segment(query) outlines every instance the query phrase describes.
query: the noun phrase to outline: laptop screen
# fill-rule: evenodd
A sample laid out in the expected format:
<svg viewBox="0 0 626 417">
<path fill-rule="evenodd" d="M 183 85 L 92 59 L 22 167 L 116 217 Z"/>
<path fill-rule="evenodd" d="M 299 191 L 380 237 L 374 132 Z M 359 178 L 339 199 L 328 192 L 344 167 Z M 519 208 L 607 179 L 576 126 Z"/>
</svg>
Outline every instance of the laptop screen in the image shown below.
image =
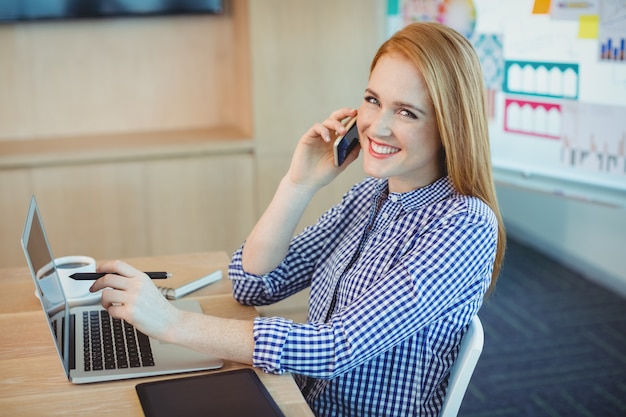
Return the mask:
<svg viewBox="0 0 626 417">
<path fill-rule="evenodd" d="M 62 359 L 66 373 L 69 373 L 68 351 L 69 347 L 69 331 L 66 331 L 66 325 L 69 321 L 69 307 L 62 289 L 52 254 L 45 232 L 34 195 L 31 200 L 21 241 L 25 256 L 35 283 L 37 296 L 39 297 L 49 323 L 50 329 L 58 352 Z"/>
</svg>

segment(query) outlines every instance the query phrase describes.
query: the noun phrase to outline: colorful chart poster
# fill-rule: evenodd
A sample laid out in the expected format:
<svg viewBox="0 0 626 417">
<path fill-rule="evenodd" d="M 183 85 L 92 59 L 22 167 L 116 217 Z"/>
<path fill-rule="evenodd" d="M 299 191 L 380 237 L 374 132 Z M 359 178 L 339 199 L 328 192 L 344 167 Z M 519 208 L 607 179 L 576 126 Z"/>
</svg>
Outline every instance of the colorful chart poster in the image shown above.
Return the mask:
<svg viewBox="0 0 626 417">
<path fill-rule="evenodd" d="M 557 19 L 546 13 L 546 7 L 560 1 L 524 0 L 510 2 L 499 0 L 475 0 L 477 11 L 476 33 L 501 33 L 502 47 L 505 63 L 502 90 L 496 94 L 495 116 L 490 122 L 490 138 L 494 175 L 502 181 L 510 181 L 521 186 L 543 190 L 555 188 L 565 192 L 612 204 L 625 205 L 626 179 L 625 167 L 626 141 L 623 124 L 626 119 L 626 66 L 617 60 L 616 45 L 621 54 L 621 38 L 626 36 L 625 0 L 602 0 L 595 3 L 601 7 L 597 16 L 580 14 L 578 19 Z M 598 60 L 601 42 L 608 46 L 610 38 L 613 60 Z M 581 29 L 582 20 L 589 24 Z"/>
<path fill-rule="evenodd" d="M 503 50 L 503 42 L 502 35 L 498 34 L 477 34 L 471 39 L 481 63 L 482 70 L 486 88 L 501 91 L 504 79 L 504 64 L 505 62 Z"/>
<path fill-rule="evenodd" d="M 471 39 L 481 63 L 486 90 L 486 94 L 488 115 L 491 120 L 495 118 L 495 108 L 496 92 L 501 91 L 504 78 L 504 56 L 502 35 L 498 34 L 474 34 Z"/>
<path fill-rule="evenodd" d="M 557 103 L 529 100 L 506 98 L 505 105 L 504 130 L 507 132 L 551 139 L 559 139 L 561 135 L 561 105 Z"/>
<path fill-rule="evenodd" d="M 595 104 L 567 100 L 562 103 L 562 162 L 565 166 L 581 170 L 610 174 L 621 176 L 626 180 L 626 116 L 626 107 Z"/>
<path fill-rule="evenodd" d="M 599 59 L 603 61 L 619 63 L 626 63 L 626 0 L 604 0 L 601 5 L 600 10 L 598 35 L 599 43 Z"/>
<path fill-rule="evenodd" d="M 579 72 L 579 68 L 578 64 L 544 62 L 514 61 L 505 61 L 505 77 L 503 90 L 508 93 L 540 96 L 556 98 L 578 99 Z"/>
</svg>

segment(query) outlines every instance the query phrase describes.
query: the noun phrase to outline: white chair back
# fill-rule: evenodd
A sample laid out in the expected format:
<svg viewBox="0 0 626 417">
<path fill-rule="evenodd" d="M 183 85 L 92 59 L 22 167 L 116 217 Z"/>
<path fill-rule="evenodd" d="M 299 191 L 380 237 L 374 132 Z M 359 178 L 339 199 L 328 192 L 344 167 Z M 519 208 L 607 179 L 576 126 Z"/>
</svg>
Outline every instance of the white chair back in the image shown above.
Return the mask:
<svg viewBox="0 0 626 417">
<path fill-rule="evenodd" d="M 459 410 L 470 380 L 483 349 L 484 341 L 484 331 L 480 320 L 478 316 L 474 316 L 471 322 L 467 332 L 462 339 L 459 354 L 451 369 L 446 396 L 439 417 L 456 417 Z"/>
</svg>

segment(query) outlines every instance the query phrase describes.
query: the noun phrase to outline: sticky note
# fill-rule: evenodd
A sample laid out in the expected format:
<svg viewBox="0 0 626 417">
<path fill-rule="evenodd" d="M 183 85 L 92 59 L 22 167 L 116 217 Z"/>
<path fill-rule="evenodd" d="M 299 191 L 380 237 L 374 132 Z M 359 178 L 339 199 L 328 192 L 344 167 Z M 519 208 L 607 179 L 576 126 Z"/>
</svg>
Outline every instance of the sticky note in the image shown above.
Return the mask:
<svg viewBox="0 0 626 417">
<path fill-rule="evenodd" d="M 548 14 L 550 10 L 551 0 L 535 0 L 534 3 L 532 13 L 535 14 Z"/>
<path fill-rule="evenodd" d="M 598 39 L 599 15 L 579 15 L 579 25 L 578 38 L 585 39 Z"/>
</svg>

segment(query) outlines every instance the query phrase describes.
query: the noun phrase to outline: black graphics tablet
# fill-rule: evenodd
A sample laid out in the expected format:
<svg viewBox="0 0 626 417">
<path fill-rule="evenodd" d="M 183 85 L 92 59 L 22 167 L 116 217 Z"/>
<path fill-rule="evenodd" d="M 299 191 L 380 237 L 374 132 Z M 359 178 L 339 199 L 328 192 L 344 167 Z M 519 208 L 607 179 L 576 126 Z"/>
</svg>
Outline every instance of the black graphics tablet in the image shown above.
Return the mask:
<svg viewBox="0 0 626 417">
<path fill-rule="evenodd" d="M 256 374 L 252 369 L 241 369 L 232 371 L 221 372 L 138 384 L 136 390 L 146 417 L 184 417 L 188 416 L 251 417 L 284 417 L 284 415 L 270 395 Z"/>
</svg>

